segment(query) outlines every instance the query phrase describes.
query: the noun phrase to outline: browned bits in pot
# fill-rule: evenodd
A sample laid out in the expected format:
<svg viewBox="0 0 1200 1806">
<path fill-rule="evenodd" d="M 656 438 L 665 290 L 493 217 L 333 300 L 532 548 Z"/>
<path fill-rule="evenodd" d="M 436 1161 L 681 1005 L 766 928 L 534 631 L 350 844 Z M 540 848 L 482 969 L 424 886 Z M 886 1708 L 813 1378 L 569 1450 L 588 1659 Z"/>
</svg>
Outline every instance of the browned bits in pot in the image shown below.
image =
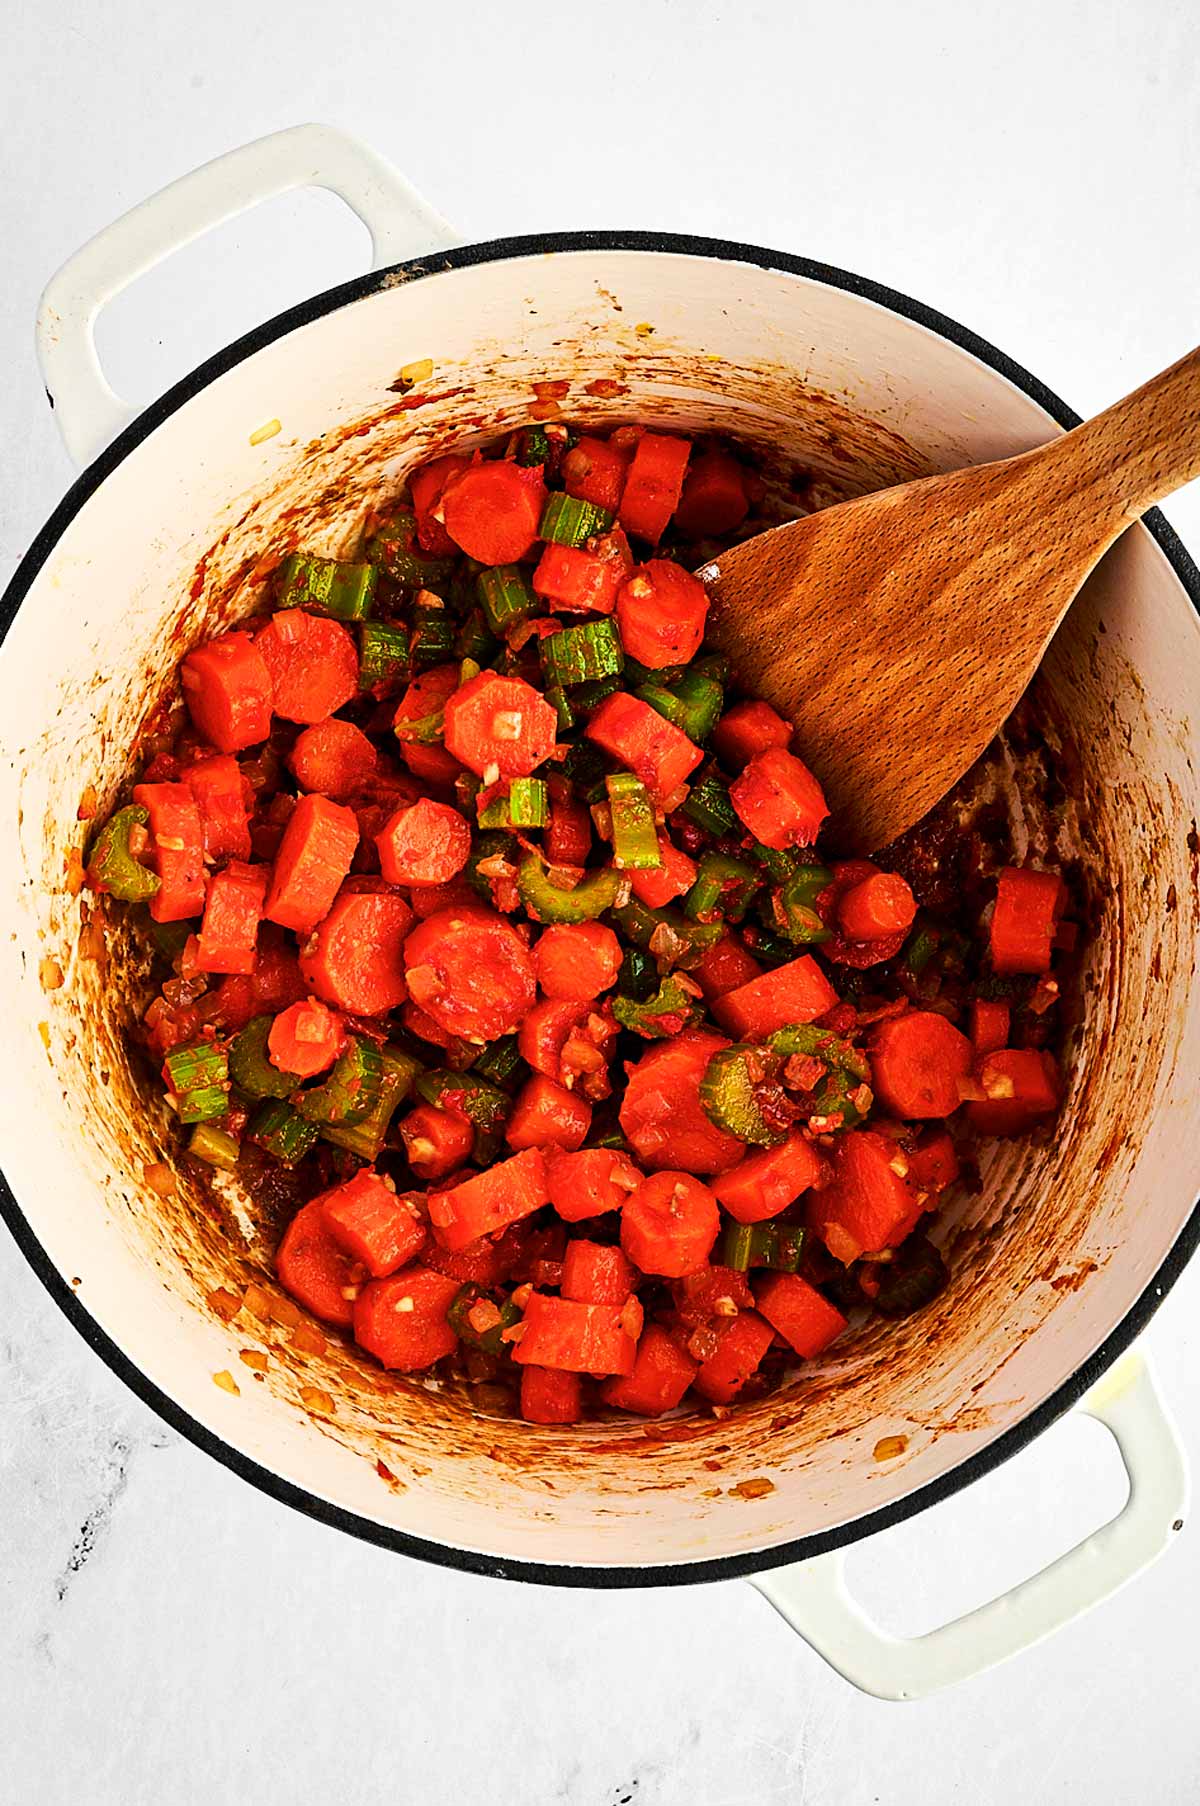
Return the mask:
<svg viewBox="0 0 1200 1806">
<path fill-rule="evenodd" d="M 272 1313 L 272 1300 L 270 1295 L 264 1288 L 252 1282 L 246 1289 L 243 1301 L 245 1308 L 255 1317 L 262 1321 L 270 1320 Z"/>
<path fill-rule="evenodd" d="M 171 1168 L 164 1163 L 156 1162 L 143 1166 L 143 1179 L 146 1185 L 158 1195 L 164 1198 L 173 1197 L 176 1188 L 175 1177 Z"/>
<path fill-rule="evenodd" d="M 278 1296 L 269 1299 L 269 1314 L 272 1320 L 281 1326 L 290 1330 L 295 1330 L 302 1324 L 303 1318 L 298 1306 L 286 1297 Z"/>
<path fill-rule="evenodd" d="M 107 956 L 107 944 L 103 925 L 98 916 L 92 916 L 81 927 L 77 945 L 79 957 L 87 961 L 103 964 Z"/>
<path fill-rule="evenodd" d="M 908 1444 L 908 1437 L 904 1435 L 894 1435 L 880 1439 L 876 1444 L 873 1451 L 873 1456 L 876 1461 L 887 1461 L 897 1458 L 906 1451 Z"/>
<path fill-rule="evenodd" d="M 88 821 L 94 818 L 98 807 L 98 798 L 96 789 L 94 785 L 88 784 L 82 792 L 77 809 L 77 819 L 81 821 Z"/>
<path fill-rule="evenodd" d="M 612 398 L 628 392 L 628 386 L 614 379 L 600 378 L 592 381 L 585 385 L 585 391 L 588 395 L 600 398 Z"/>
<path fill-rule="evenodd" d="M 68 850 L 63 861 L 65 877 L 64 888 L 69 895 L 76 896 L 82 891 L 85 881 L 85 869 L 81 850 L 75 846 Z"/>
<path fill-rule="evenodd" d="M 729 1495 L 738 1497 L 744 1500 L 751 1500 L 766 1496 L 775 1490 L 774 1483 L 763 1475 L 739 1483 L 729 1489 Z"/>
<path fill-rule="evenodd" d="M 39 979 L 43 989 L 47 991 L 54 991 L 62 987 L 65 982 L 65 977 L 62 967 L 58 961 L 51 956 L 44 956 L 39 964 Z"/>
<path fill-rule="evenodd" d="M 307 1410 L 331 1416 L 334 1411 L 334 1400 L 328 1392 L 314 1387 L 304 1386 L 299 1389 L 300 1401 Z"/>
<path fill-rule="evenodd" d="M 265 1373 L 269 1366 L 269 1358 L 261 1351 L 250 1349 L 239 1350 L 239 1359 L 246 1366 L 257 1373 Z"/>
<path fill-rule="evenodd" d="M 570 384 L 568 380 L 562 379 L 534 382 L 532 386 L 538 401 L 558 401 L 564 399 L 570 391 Z"/>
<path fill-rule="evenodd" d="M 213 1373 L 213 1383 L 223 1390 L 235 1396 L 240 1396 L 240 1389 L 229 1370 L 221 1370 Z"/>
<path fill-rule="evenodd" d="M 320 1357 L 326 1353 L 328 1345 L 326 1339 L 312 1324 L 301 1322 L 292 1331 L 289 1337 L 289 1345 L 298 1352 Z"/>
<path fill-rule="evenodd" d="M 211 1309 L 224 1321 L 228 1322 L 235 1316 L 241 1307 L 241 1299 L 234 1293 L 223 1287 L 214 1290 L 207 1295 L 207 1302 Z"/>
</svg>

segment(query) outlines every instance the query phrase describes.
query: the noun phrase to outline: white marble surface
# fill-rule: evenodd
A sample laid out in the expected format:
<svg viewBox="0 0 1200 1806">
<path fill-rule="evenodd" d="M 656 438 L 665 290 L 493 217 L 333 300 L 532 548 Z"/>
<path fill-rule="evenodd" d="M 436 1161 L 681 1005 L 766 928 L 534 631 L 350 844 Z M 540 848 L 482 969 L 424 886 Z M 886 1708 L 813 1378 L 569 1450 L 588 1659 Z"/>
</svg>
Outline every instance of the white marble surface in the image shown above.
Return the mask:
<svg viewBox="0 0 1200 1806">
<path fill-rule="evenodd" d="M 1196 11 L 1179 0 L 1148 0 L 1122 9 L 1059 0 L 818 7 L 806 3 L 534 5 L 455 12 L 456 51 L 438 38 L 450 15 L 426 7 L 290 4 L 7 3 L 0 80 L 0 421 L 0 581 L 4 581 L 71 475 L 38 386 L 29 328 L 41 281 L 89 233 L 153 187 L 236 142 L 307 117 L 354 127 L 394 159 L 469 236 L 576 225 L 668 226 L 771 243 L 864 271 L 936 303 L 1001 344 L 1084 411 L 1103 403 L 1195 342 L 1200 281 Z M 86 1351 L 8 1243 L 0 1239 L 0 1796 L 38 1806 L 224 1806 L 253 1797 L 305 1802 L 569 1801 L 570 1806 L 857 1806 L 861 1802 L 1186 1802 L 1200 1797 L 1194 1625 L 1200 1586 L 1200 1536 L 1190 1528 L 1158 1568 L 1085 1621 L 1013 1665 L 925 1705 L 891 1708 L 851 1693 L 745 1585 L 602 1596 L 517 1587 L 422 1567 L 356 1544 L 265 1500 L 167 1431 Z M 852 1559 L 853 1582 L 893 1627 L 918 1630 L 1012 1582 L 1118 1506 L 1116 1458 L 1095 1426 L 1066 1424 L 968 1494 L 863 1548 Z M 255 319 L 358 268 L 362 237 L 332 201 L 306 195 L 223 231 L 144 283 L 105 320 L 101 343 L 120 384 L 145 397 Z M 1200 1267 L 1162 1309 L 1149 1339 L 1193 1457 L 1200 1456 Z M 1169 509 L 1194 550 L 1200 546 L 1200 496 Z"/>
</svg>

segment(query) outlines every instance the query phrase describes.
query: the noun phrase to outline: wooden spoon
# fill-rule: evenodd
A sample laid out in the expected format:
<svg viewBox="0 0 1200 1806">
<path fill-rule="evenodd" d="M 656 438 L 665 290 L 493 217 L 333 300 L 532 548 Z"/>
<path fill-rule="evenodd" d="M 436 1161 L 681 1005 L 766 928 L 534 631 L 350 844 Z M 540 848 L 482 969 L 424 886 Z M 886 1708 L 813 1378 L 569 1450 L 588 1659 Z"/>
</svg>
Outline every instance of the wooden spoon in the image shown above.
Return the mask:
<svg viewBox="0 0 1200 1806">
<path fill-rule="evenodd" d="M 1200 474 L 1200 352 L 1199 348 L 1105 412 L 1042 447 L 1011 458 L 915 481 L 831 507 L 745 541 L 699 572 L 713 599 L 712 631 L 748 686 L 796 724 L 796 750 L 818 775 L 831 804 L 831 840 L 845 850 L 870 851 L 886 846 L 940 800 L 992 739 L 1033 677 L 1047 645 L 1087 575 L 1121 532 L 1163 496 Z"/>
</svg>

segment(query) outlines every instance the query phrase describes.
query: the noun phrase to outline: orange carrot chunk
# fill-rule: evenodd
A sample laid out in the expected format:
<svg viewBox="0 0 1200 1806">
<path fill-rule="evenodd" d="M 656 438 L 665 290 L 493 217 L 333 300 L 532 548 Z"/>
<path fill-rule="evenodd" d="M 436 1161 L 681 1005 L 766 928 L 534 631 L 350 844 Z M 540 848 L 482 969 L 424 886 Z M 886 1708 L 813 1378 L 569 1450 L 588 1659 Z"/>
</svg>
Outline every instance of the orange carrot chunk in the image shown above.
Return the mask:
<svg viewBox="0 0 1200 1806">
<path fill-rule="evenodd" d="M 621 1249 L 580 1238 L 569 1242 L 563 1259 L 560 1292 L 562 1297 L 586 1303 L 623 1304 L 632 1292 L 637 1277 Z"/>
<path fill-rule="evenodd" d="M 970 1071 L 973 1053 L 970 1041 L 943 1016 L 935 1012 L 917 1010 L 880 1022 L 871 1035 L 869 1051 L 873 1090 L 886 1111 L 898 1117 L 917 1120 L 949 1116 L 960 1104 L 959 1081 Z"/>
<path fill-rule="evenodd" d="M 453 1172 L 470 1157 L 474 1140 L 474 1129 L 466 1118 L 431 1104 L 419 1104 L 400 1122 L 400 1131 L 409 1164 L 416 1175 L 427 1182 L 441 1180 Z"/>
<path fill-rule="evenodd" d="M 203 830 L 199 809 L 191 789 L 185 783 L 144 783 L 134 786 L 133 802 L 148 809 L 154 868 L 160 878 L 160 888 L 148 904 L 154 921 L 166 923 L 184 920 L 201 914 L 205 897 Z"/>
<path fill-rule="evenodd" d="M 817 1290 L 797 1274 L 779 1273 L 760 1279 L 755 1286 L 757 1307 L 760 1313 L 803 1359 L 811 1359 L 823 1351 L 848 1326 L 846 1317 Z"/>
<path fill-rule="evenodd" d="M 344 706 L 358 691 L 359 662 L 355 642 L 346 628 L 336 621 L 295 608 L 276 613 L 256 637 L 255 645 L 270 674 L 274 712 L 288 720 L 306 725 L 322 721 Z"/>
<path fill-rule="evenodd" d="M 181 778 L 195 798 L 201 819 L 204 853 L 210 860 L 219 861 L 228 857 L 248 861 L 251 851 L 249 823 L 252 791 L 236 759 L 226 754 L 219 754 L 198 761 L 181 772 Z"/>
<path fill-rule="evenodd" d="M 643 1329 L 633 1367 L 629 1375 L 607 1380 L 601 1388 L 601 1397 L 608 1406 L 649 1416 L 660 1415 L 677 1407 L 698 1372 L 698 1363 L 681 1350 L 663 1327 L 649 1322 Z"/>
<path fill-rule="evenodd" d="M 321 793 L 338 801 L 344 801 L 359 793 L 376 774 L 379 759 L 374 745 L 360 729 L 341 719 L 330 719 L 305 728 L 298 737 L 287 762 L 303 790 Z"/>
<path fill-rule="evenodd" d="M 742 822 L 762 845 L 778 850 L 812 844 L 829 811 L 819 783 L 802 761 L 782 746 L 771 746 L 755 754 L 730 788 L 730 800 Z"/>
<path fill-rule="evenodd" d="M 764 701 L 750 700 L 734 704 L 722 717 L 713 731 L 713 745 L 722 764 L 732 771 L 740 772 L 754 756 L 773 747 L 789 748 L 792 736 L 792 726 Z"/>
<path fill-rule="evenodd" d="M 364 1265 L 373 1278 L 385 1277 L 413 1259 L 426 1239 L 425 1225 L 411 1200 L 404 1199 L 372 1169 L 362 1169 L 348 1181 L 321 1196 L 325 1226 L 349 1258 Z"/>
<path fill-rule="evenodd" d="M 898 874 L 879 872 L 842 892 L 837 904 L 840 929 L 848 939 L 862 941 L 880 940 L 908 930 L 916 915 L 916 902 L 909 884 Z"/>
<path fill-rule="evenodd" d="M 712 1054 L 729 1046 L 727 1038 L 705 1031 L 691 1031 L 656 1044 L 630 1069 L 619 1117 L 621 1128 L 636 1158 L 650 1168 L 681 1168 L 686 1172 L 707 1175 L 724 1172 L 735 1166 L 745 1153 L 744 1143 L 711 1122 L 700 1101 L 699 1087 Z"/>
<path fill-rule="evenodd" d="M 1025 1133 L 1039 1121 L 1054 1114 L 1061 1100 L 1061 1086 L 1057 1066 L 1052 1056 L 1044 1052 L 1026 1049 L 1002 1049 L 985 1055 L 975 1066 L 975 1076 L 985 1095 L 984 1099 L 967 1103 L 967 1115 L 979 1133 L 996 1136 L 1009 1136 Z"/>
<path fill-rule="evenodd" d="M 524 1421 L 544 1425 L 568 1424 L 578 1422 L 582 1416 L 582 1382 L 578 1373 L 529 1365 L 522 1366 L 520 1388 L 520 1412 Z"/>
<path fill-rule="evenodd" d="M 620 1209 L 644 1177 L 623 1152 L 609 1149 L 582 1149 L 576 1152 L 554 1152 L 547 1157 L 547 1185 L 549 1200 L 560 1217 L 569 1222 L 580 1221 Z"/>
<path fill-rule="evenodd" d="M 514 1033 L 535 1002 L 536 982 L 533 962 L 526 943 L 504 917 L 479 905 L 469 908 L 440 910 L 422 922 L 409 934 L 404 951 L 407 984 L 413 1001 L 444 1031 L 478 1043 Z"/>
<path fill-rule="evenodd" d="M 533 1213 L 548 1201 L 545 1157 L 541 1149 L 533 1148 L 517 1154 L 469 1178 L 449 1190 L 429 1194 L 429 1212 L 435 1238 L 446 1250 L 460 1251 L 481 1236 L 488 1235 Z"/>
<path fill-rule="evenodd" d="M 808 1024 L 822 1016 L 838 1002 L 837 994 L 814 957 L 802 955 L 716 997 L 712 1004 L 713 1013 L 721 1024 L 740 1040 L 747 1039 L 758 1040 L 789 1023 Z"/>
<path fill-rule="evenodd" d="M 510 462 L 482 462 L 465 471 L 447 485 L 440 499 L 444 528 L 453 544 L 485 565 L 499 565 L 519 562 L 536 542 L 545 487 L 528 481 L 528 474 Z"/>
<path fill-rule="evenodd" d="M 665 1170 L 649 1176 L 627 1200 L 621 1218 L 621 1247 L 635 1266 L 643 1272 L 679 1278 L 705 1265 L 719 1230 L 719 1211 L 713 1192 L 697 1178 L 685 1172 Z"/>
<path fill-rule="evenodd" d="M 326 917 L 349 870 L 358 842 L 358 824 L 352 811 L 320 795 L 303 795 L 289 817 L 276 857 L 265 909 L 267 918 L 300 934 L 309 934 Z"/>
<path fill-rule="evenodd" d="M 660 832 L 658 836 L 660 863 L 658 867 L 628 872 L 633 894 L 650 908 L 661 908 L 687 892 L 695 881 L 698 867 L 687 854 L 676 848 L 666 835 Z"/>
<path fill-rule="evenodd" d="M 460 1289 L 460 1281 L 416 1264 L 384 1278 L 373 1279 L 363 1287 L 353 1309 L 354 1339 L 386 1368 L 398 1371 L 420 1371 L 454 1350 L 458 1339 L 447 1319 L 448 1308 Z"/>
<path fill-rule="evenodd" d="M 653 670 L 688 662 L 698 651 L 703 639 L 708 609 L 708 594 L 700 580 L 673 560 L 652 560 L 636 569 L 622 585 L 617 600 L 617 616 L 622 645 L 625 653 Z"/>
<path fill-rule="evenodd" d="M 1050 968 L 1054 938 L 1068 899 L 1065 884 L 1058 874 L 1023 868 L 1005 868 L 999 875 L 996 902 L 990 928 L 990 947 L 994 971 L 1005 975 L 1047 972 Z"/>
<path fill-rule="evenodd" d="M 513 1149 L 552 1148 L 571 1150 L 580 1148 L 590 1128 L 592 1111 L 586 1099 L 539 1072 L 534 1072 L 517 1095 L 505 1132 L 505 1139 Z"/>
<path fill-rule="evenodd" d="M 348 1327 L 353 1320 L 357 1287 L 352 1276 L 353 1262 L 326 1224 L 323 1197 L 317 1197 L 301 1208 L 287 1228 L 276 1254 L 275 1265 L 280 1284 L 303 1306 L 324 1321 Z"/>
<path fill-rule="evenodd" d="M 701 1364 L 692 1382 L 696 1391 L 710 1403 L 727 1404 L 732 1403 L 761 1362 L 775 1337 L 773 1327 L 753 1311 L 742 1311 L 720 1332 L 720 1340 L 716 1351 Z"/>
<path fill-rule="evenodd" d="M 923 1213 L 920 1195 L 911 1175 L 908 1160 L 893 1139 L 866 1127 L 844 1133 L 836 1146 L 832 1183 L 812 1193 L 807 1205 L 809 1223 L 837 1260 L 848 1264 L 867 1252 L 877 1252 L 896 1245 L 910 1233 Z"/>
<path fill-rule="evenodd" d="M 198 946 L 197 965 L 200 971 L 212 974 L 251 974 L 255 969 L 257 936 L 264 904 L 269 873 L 267 868 L 231 860 L 209 883 Z"/>
<path fill-rule="evenodd" d="M 599 922 L 592 921 L 576 924 L 560 924 L 547 927 L 534 947 L 534 961 L 539 985 L 547 997 L 582 1001 L 592 1001 L 616 982 L 623 955 L 620 943 L 612 930 Z"/>
<path fill-rule="evenodd" d="M 645 431 L 640 436 L 622 490 L 619 511 L 620 524 L 626 531 L 655 544 L 660 539 L 679 503 L 691 448 L 690 440 Z"/>
<path fill-rule="evenodd" d="M 629 1374 L 633 1368 L 641 1322 L 640 1307 L 632 1300 L 623 1305 L 585 1303 L 535 1292 L 528 1299 L 520 1327 L 522 1332 L 514 1347 L 515 1362 L 596 1375 Z"/>
<path fill-rule="evenodd" d="M 280 1071 L 295 1074 L 300 1078 L 312 1077 L 332 1066 L 346 1045 L 346 1033 L 341 1020 L 318 999 L 308 998 L 293 1004 L 276 1016 L 269 1031 L 267 1045 L 269 1061 Z"/>
<path fill-rule="evenodd" d="M 273 688 L 270 670 L 250 633 L 230 631 L 193 650 L 183 661 L 181 676 L 184 697 L 196 731 L 210 744 L 226 755 L 239 752 L 266 739 L 271 730 Z"/>
<path fill-rule="evenodd" d="M 812 1143 L 794 1131 L 780 1145 L 751 1152 L 731 1170 L 712 1179 L 712 1190 L 718 1201 L 735 1220 L 741 1223 L 756 1223 L 773 1217 L 792 1203 L 804 1192 L 828 1177 L 828 1167 Z"/>
<path fill-rule="evenodd" d="M 471 830 L 465 818 L 449 805 L 423 798 L 398 810 L 391 816 L 375 839 L 384 878 L 392 884 L 416 886 L 444 884 L 459 873 L 467 861 L 471 848 Z"/>
<path fill-rule="evenodd" d="M 588 737 L 634 773 L 661 802 L 674 795 L 703 758 L 702 751 L 680 729 L 639 698 L 619 691 L 606 698 L 592 714 L 585 731 Z"/>
<path fill-rule="evenodd" d="M 521 679 L 486 671 L 461 686 L 446 704 L 444 731 L 446 749 L 460 762 L 485 779 L 492 770 L 499 777 L 510 778 L 530 775 L 552 752 L 557 732 L 557 715 L 539 692 Z"/>
</svg>

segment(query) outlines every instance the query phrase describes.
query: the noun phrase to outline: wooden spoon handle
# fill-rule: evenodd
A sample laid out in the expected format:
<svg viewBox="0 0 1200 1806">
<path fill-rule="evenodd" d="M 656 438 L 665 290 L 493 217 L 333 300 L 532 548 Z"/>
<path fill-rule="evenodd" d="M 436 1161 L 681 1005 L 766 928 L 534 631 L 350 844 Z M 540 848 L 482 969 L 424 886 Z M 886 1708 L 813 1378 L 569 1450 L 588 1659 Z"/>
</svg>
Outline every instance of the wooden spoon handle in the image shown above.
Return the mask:
<svg viewBox="0 0 1200 1806">
<path fill-rule="evenodd" d="M 1047 449 L 1059 449 L 1063 462 L 1107 493 L 1124 523 L 1135 519 L 1159 501 L 1200 474 L 1200 352 L 1200 347 Z"/>
</svg>

